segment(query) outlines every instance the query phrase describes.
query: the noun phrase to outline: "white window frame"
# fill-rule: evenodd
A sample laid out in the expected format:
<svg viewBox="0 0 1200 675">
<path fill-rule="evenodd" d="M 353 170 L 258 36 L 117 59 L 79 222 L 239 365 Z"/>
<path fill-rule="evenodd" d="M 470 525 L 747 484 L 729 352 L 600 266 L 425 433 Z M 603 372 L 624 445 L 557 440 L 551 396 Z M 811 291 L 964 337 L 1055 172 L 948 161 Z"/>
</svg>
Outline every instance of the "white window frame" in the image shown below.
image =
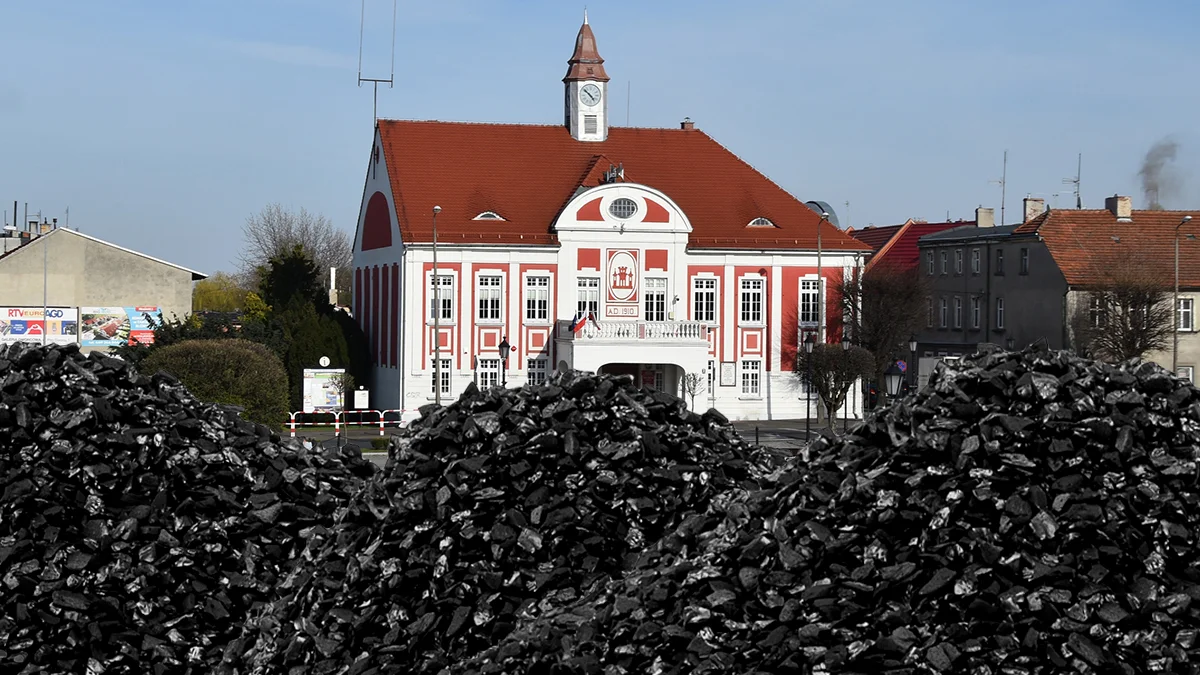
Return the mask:
<svg viewBox="0 0 1200 675">
<path fill-rule="evenodd" d="M 819 305 L 820 297 L 820 279 L 813 277 L 800 279 L 798 316 L 800 327 L 818 327 L 820 320 L 820 309 Z"/>
<path fill-rule="evenodd" d="M 1096 295 L 1088 295 L 1088 304 L 1089 322 L 1093 328 L 1099 328 L 1104 326 L 1107 322 L 1106 309 L 1103 297 Z"/>
<path fill-rule="evenodd" d="M 954 329 L 962 329 L 963 309 L 962 297 L 956 295 L 953 299 L 953 313 Z"/>
<path fill-rule="evenodd" d="M 765 297 L 766 278 L 760 275 L 746 276 L 739 279 L 738 314 L 740 324 L 762 326 L 765 322 Z"/>
<path fill-rule="evenodd" d="M 1194 366 L 1186 365 L 1178 365 L 1176 368 L 1176 374 L 1177 376 L 1186 380 L 1190 383 L 1195 383 L 1194 372 Z"/>
<path fill-rule="evenodd" d="M 1030 257 L 1029 247 L 1021 247 L 1019 255 L 1019 275 L 1029 275 Z"/>
<path fill-rule="evenodd" d="M 963 266 L 964 262 L 964 252 L 961 248 L 954 251 L 954 266 L 956 275 L 962 275 L 964 270 Z"/>
<path fill-rule="evenodd" d="M 948 251 L 942 249 L 939 253 L 940 268 L 941 275 L 947 275 L 949 268 Z"/>
<path fill-rule="evenodd" d="M 600 277 L 579 277 L 576 281 L 576 313 L 586 314 L 591 313 L 598 317 L 600 316 Z"/>
<path fill-rule="evenodd" d="M 453 359 L 443 358 L 441 362 L 440 374 L 442 379 L 442 396 L 450 396 L 452 379 L 452 369 Z M 434 399 L 436 394 L 436 377 L 438 373 L 436 365 L 436 359 L 430 359 L 430 369 L 429 374 L 431 382 L 431 388 L 429 394 L 429 399 Z"/>
<path fill-rule="evenodd" d="M 1191 332 L 1195 330 L 1194 307 L 1194 302 L 1193 298 L 1179 298 L 1177 308 L 1178 324 L 1178 331 Z"/>
<path fill-rule="evenodd" d="M 547 274 L 539 274 L 532 273 L 525 275 L 523 281 L 523 292 L 522 301 L 524 324 L 544 324 L 549 323 L 551 315 L 550 309 L 551 297 L 551 276 Z"/>
<path fill-rule="evenodd" d="M 928 276 L 934 276 L 936 272 L 935 260 L 934 251 L 925 251 Z"/>
<path fill-rule="evenodd" d="M 642 283 L 643 304 L 644 320 L 661 322 L 668 320 L 667 297 L 668 286 L 666 277 L 645 277 Z"/>
<path fill-rule="evenodd" d="M 487 273 L 478 275 L 476 285 L 476 321 L 480 324 L 503 324 L 504 308 L 504 275 Z"/>
<path fill-rule="evenodd" d="M 497 358 L 478 358 L 476 371 L 477 385 L 479 388 L 485 390 L 500 385 L 501 377 L 500 378 L 501 359 Z"/>
<path fill-rule="evenodd" d="M 740 378 L 740 389 L 742 397 L 753 398 L 761 398 L 762 362 L 760 359 L 743 359 L 739 362 Z"/>
<path fill-rule="evenodd" d="M 981 326 L 982 306 L 982 298 L 976 296 L 971 298 L 970 313 L 971 311 L 971 327 L 978 330 Z"/>
<path fill-rule="evenodd" d="M 692 278 L 692 300 L 693 304 L 692 315 L 694 320 L 710 324 L 716 324 L 718 320 L 718 297 L 717 293 L 718 281 L 715 276 L 698 276 Z"/>
<path fill-rule="evenodd" d="M 949 320 L 949 311 L 947 299 L 944 296 L 939 298 L 939 328 L 944 329 L 948 328 Z"/>
<path fill-rule="evenodd" d="M 1005 314 L 1004 297 L 997 297 L 995 302 L 996 308 L 996 329 L 1005 329 Z"/>
<path fill-rule="evenodd" d="M 973 248 L 971 251 L 971 273 L 978 276 L 981 272 L 981 248 Z"/>
<path fill-rule="evenodd" d="M 454 321 L 456 305 L 456 287 L 454 274 L 445 274 L 439 271 L 436 278 L 430 273 L 427 278 L 428 307 L 427 316 L 427 321 L 431 326 L 434 322 L 434 315 L 440 305 L 441 313 L 438 319 L 439 325 L 454 325 Z"/>
<path fill-rule="evenodd" d="M 548 360 L 544 357 L 536 357 L 527 359 L 527 380 L 530 384 L 537 385 L 544 384 L 548 378 Z"/>
</svg>

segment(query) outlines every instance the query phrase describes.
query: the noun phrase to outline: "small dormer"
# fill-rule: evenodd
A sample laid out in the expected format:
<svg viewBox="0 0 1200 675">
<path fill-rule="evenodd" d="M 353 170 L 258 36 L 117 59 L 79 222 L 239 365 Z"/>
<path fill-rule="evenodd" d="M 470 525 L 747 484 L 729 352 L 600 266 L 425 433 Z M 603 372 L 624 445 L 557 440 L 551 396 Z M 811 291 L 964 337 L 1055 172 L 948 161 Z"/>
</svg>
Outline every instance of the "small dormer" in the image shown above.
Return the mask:
<svg viewBox="0 0 1200 675">
<path fill-rule="evenodd" d="M 748 228 L 776 228 L 776 225 L 772 221 L 767 218 L 759 216 L 753 219 L 745 226 Z"/>
<path fill-rule="evenodd" d="M 476 221 L 504 221 L 507 220 L 497 213 L 491 210 L 482 212 L 472 219 Z"/>
</svg>

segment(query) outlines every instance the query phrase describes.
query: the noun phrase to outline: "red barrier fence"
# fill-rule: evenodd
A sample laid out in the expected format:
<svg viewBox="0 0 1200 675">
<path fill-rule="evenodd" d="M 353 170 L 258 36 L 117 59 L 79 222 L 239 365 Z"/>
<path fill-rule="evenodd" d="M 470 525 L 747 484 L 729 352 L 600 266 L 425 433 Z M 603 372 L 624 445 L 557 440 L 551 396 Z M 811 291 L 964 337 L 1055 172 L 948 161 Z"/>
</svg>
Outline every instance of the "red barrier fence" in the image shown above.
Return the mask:
<svg viewBox="0 0 1200 675">
<path fill-rule="evenodd" d="M 290 413 L 288 425 L 291 437 L 296 437 L 296 427 L 333 426 L 335 437 L 341 435 L 342 427 L 363 426 L 378 426 L 379 436 L 385 436 L 385 426 L 405 427 L 408 422 L 403 419 L 404 409 L 394 409 L 392 410 L 352 410 L 333 412 L 311 412 L 299 411 Z M 305 421 L 297 420 L 302 416 Z"/>
</svg>

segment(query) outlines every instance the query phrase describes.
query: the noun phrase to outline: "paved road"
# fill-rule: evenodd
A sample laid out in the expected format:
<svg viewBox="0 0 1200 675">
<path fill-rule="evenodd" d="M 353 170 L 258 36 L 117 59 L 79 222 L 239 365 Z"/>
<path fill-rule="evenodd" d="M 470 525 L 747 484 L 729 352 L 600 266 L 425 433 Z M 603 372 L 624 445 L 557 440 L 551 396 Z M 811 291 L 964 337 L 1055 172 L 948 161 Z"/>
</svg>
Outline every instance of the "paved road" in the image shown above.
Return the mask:
<svg viewBox="0 0 1200 675">
<path fill-rule="evenodd" d="M 734 427 L 745 440 L 762 446 L 799 452 L 805 446 L 806 430 L 805 420 L 793 420 L 751 421 L 734 422 Z M 348 428 L 340 442 L 357 444 L 363 451 L 365 455 L 382 468 L 386 462 L 387 453 L 374 451 L 371 446 L 371 440 L 380 438 L 378 429 L 360 428 Z M 302 430 L 298 430 L 297 435 L 329 447 L 335 446 L 338 442 L 332 431 L 313 431 L 306 434 Z M 810 431 L 811 437 L 815 438 L 819 432 L 819 426 L 814 419 Z M 844 429 L 845 424 L 838 424 L 839 430 Z"/>
</svg>

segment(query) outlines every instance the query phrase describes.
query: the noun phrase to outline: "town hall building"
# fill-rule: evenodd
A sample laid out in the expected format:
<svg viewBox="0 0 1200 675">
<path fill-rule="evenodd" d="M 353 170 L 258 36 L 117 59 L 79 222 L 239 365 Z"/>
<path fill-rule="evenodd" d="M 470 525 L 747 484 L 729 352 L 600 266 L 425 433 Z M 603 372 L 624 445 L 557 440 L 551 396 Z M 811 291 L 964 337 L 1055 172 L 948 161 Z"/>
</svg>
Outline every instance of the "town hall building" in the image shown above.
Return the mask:
<svg viewBox="0 0 1200 675">
<path fill-rule="evenodd" d="M 829 343 L 841 341 L 840 283 L 860 269 L 870 248 L 841 231 L 824 203 L 800 201 L 686 120 L 677 128 L 631 128 L 610 126 L 608 79 L 591 27 L 584 19 L 564 80 L 564 120 L 562 126 L 378 120 L 354 244 L 354 313 L 368 337 L 374 361 L 371 408 L 414 412 L 435 399 L 449 404 L 471 381 L 482 387 L 542 382 L 554 372 L 569 369 L 632 375 L 639 384 L 681 396 L 697 409 L 716 408 L 732 419 L 787 419 L 806 415 L 809 394 L 794 373 L 798 345 L 808 332 Z M 861 401 L 853 400 L 839 415 L 861 416 Z"/>
</svg>

